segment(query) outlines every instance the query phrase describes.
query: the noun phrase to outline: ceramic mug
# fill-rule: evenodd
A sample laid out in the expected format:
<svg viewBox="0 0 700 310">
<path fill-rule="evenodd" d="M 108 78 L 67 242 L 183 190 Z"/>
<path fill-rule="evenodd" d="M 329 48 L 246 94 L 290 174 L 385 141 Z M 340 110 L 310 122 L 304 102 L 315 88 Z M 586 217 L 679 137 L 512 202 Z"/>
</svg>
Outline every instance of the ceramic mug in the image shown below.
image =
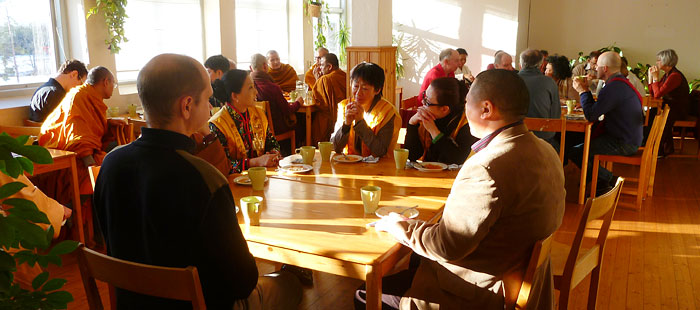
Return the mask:
<svg viewBox="0 0 700 310">
<path fill-rule="evenodd" d="M 240 199 L 240 208 L 243 214 L 245 223 L 251 226 L 259 226 L 260 222 L 261 204 L 262 204 L 263 198 L 259 196 L 247 196 Z"/>
<path fill-rule="evenodd" d="M 251 181 L 251 183 L 253 190 L 263 190 L 264 188 L 265 179 L 267 170 L 265 167 L 252 167 L 248 169 L 248 176 Z"/>
<path fill-rule="evenodd" d="M 405 169 L 406 162 L 408 158 L 409 152 L 407 149 L 399 148 L 401 149 L 395 149 L 394 152 L 394 157 L 395 161 L 396 169 L 401 170 Z"/>
<path fill-rule="evenodd" d="M 296 149 L 296 153 L 297 153 L 301 154 L 302 158 L 304 164 L 311 165 L 313 164 L 313 159 L 315 154 L 315 150 L 316 148 L 312 146 L 303 146 L 301 147 Z"/>
<path fill-rule="evenodd" d="M 374 214 L 378 207 L 381 197 L 381 187 L 377 186 L 363 186 L 361 189 L 361 197 L 363 204 L 364 209 L 364 213 L 369 214 Z"/>
</svg>

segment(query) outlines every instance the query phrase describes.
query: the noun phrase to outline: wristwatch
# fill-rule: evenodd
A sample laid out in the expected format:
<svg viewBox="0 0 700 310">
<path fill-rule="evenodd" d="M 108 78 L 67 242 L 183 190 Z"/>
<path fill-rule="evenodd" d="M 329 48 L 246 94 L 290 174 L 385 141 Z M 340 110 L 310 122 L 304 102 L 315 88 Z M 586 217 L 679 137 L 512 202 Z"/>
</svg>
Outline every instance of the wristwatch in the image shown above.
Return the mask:
<svg viewBox="0 0 700 310">
<path fill-rule="evenodd" d="M 202 143 L 205 147 L 206 146 L 212 143 L 216 140 L 216 135 L 213 133 L 209 133 L 209 134 L 203 137 Z"/>
</svg>

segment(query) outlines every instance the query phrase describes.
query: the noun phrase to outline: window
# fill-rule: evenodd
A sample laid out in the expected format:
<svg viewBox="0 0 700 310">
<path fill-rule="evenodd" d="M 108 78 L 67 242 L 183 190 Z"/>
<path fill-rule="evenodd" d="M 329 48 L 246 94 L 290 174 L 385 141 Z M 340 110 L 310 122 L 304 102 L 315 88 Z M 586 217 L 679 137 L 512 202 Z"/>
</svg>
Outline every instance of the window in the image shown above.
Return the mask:
<svg viewBox="0 0 700 310">
<path fill-rule="evenodd" d="M 52 75 L 57 68 L 57 61 L 55 51 L 51 5 L 51 1 L 41 0 L 7 0 L 0 2 L 0 86 L 37 83 L 44 82 Z"/>
<path fill-rule="evenodd" d="M 199 0 L 129 0 L 126 9 L 128 17 L 125 22 L 125 35 L 129 42 L 122 43 L 122 50 L 115 56 L 117 72 L 117 78 L 120 82 L 127 81 L 135 81 L 139 70 L 154 56 L 164 53 L 174 53 L 187 55 L 203 62 L 204 55 L 201 7 Z"/>
<path fill-rule="evenodd" d="M 314 18 L 314 22 L 323 22 L 324 24 L 323 32 L 326 38 L 326 47 L 329 51 L 329 52 L 341 57 L 339 40 L 338 35 L 340 27 L 341 21 L 346 24 L 344 13 L 345 12 L 344 8 L 345 2 L 344 0 L 325 0 L 325 2 L 320 20 Z M 316 25 L 313 30 L 314 43 L 316 40 L 318 27 Z M 328 10 L 326 11 L 325 5 L 327 5 Z"/>
<path fill-rule="evenodd" d="M 243 69 L 247 69 L 250 64 L 250 59 L 253 54 L 258 53 L 265 55 L 270 50 L 276 50 L 280 57 L 282 63 L 289 63 L 288 20 L 287 0 L 237 0 L 235 6 L 236 33 L 237 67 Z"/>
</svg>

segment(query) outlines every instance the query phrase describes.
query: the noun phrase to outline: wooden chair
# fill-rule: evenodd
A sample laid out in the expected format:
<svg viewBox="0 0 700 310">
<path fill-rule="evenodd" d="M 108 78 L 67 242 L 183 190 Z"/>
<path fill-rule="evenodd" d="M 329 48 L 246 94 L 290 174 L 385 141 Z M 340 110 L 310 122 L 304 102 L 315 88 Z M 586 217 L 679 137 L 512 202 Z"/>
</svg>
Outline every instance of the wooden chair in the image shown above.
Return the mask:
<svg viewBox="0 0 700 310">
<path fill-rule="evenodd" d="M 517 272 L 509 273 L 504 276 L 505 296 L 505 309 L 509 310 L 514 309 L 527 309 L 527 303 L 529 299 L 531 290 L 534 285 L 536 271 L 549 259 L 552 241 L 552 235 L 539 241 L 534 245 L 530 259 L 524 274 Z"/>
<path fill-rule="evenodd" d="M 95 189 L 96 182 L 100 169 L 101 166 L 89 166 L 88 169 L 89 175 L 93 190 Z"/>
<path fill-rule="evenodd" d="M 411 97 L 401 101 L 401 109 L 412 109 L 420 106 L 420 103 L 418 99 L 418 96 L 414 96 L 412 97 Z"/>
<path fill-rule="evenodd" d="M 580 221 L 571 246 L 557 242 L 552 242 L 551 259 L 554 277 L 554 288 L 559 291 L 559 309 L 567 309 L 571 291 L 585 278 L 590 274 L 590 281 L 587 309 L 595 309 L 596 305 L 597 293 L 603 261 L 604 250 L 607 237 L 620 195 L 624 179 L 619 178 L 614 188 L 607 193 L 598 197 L 588 199 L 583 210 Z M 588 224 L 597 219 L 602 219 L 602 223 L 594 245 L 586 250 L 582 249 L 582 243 Z"/>
<path fill-rule="evenodd" d="M 631 156 L 613 155 L 594 155 L 591 186 L 591 198 L 595 197 L 597 187 L 597 183 L 599 164 L 603 162 L 610 163 L 607 167 L 610 171 L 612 168 L 612 163 L 619 163 L 633 165 L 640 167 L 638 178 L 626 178 L 637 183 L 637 190 L 624 190 L 623 193 L 637 196 L 633 209 L 640 210 L 643 199 L 647 197 L 647 194 L 651 195 L 654 190 L 647 190 L 653 187 L 653 182 L 658 151 L 663 130 L 665 124 L 671 107 L 666 106 L 663 111 L 661 116 L 656 117 L 653 124 L 645 145 L 643 149 Z"/>
<path fill-rule="evenodd" d="M 101 280 L 115 287 L 146 295 L 171 299 L 191 301 L 193 309 L 206 309 L 197 269 L 191 266 L 184 268 L 178 268 L 162 267 L 131 262 L 111 257 L 89 249 L 81 244 L 77 251 L 79 267 L 90 309 L 104 309 L 99 294 L 95 280 Z M 111 304 L 115 304 L 113 299 Z"/>
<path fill-rule="evenodd" d="M 120 145 L 128 144 L 134 140 L 134 125 L 133 123 L 129 123 L 127 124 L 120 125 L 115 129 L 115 133 L 117 140 L 117 144 Z"/>
<path fill-rule="evenodd" d="M 676 128 L 676 127 L 680 128 L 680 151 L 682 154 L 683 150 L 684 142 L 686 134 L 686 129 L 689 128 L 692 132 L 697 126 L 697 117 L 690 116 L 688 120 L 679 120 L 674 122 L 673 127 Z M 700 160 L 700 138 L 694 133 L 694 137 L 698 144 L 697 150 L 695 155 L 684 155 L 680 154 L 676 155 L 670 155 L 676 157 L 692 157 Z"/>
<path fill-rule="evenodd" d="M 530 117 L 524 119 L 524 123 L 526 124 L 527 128 L 533 131 L 558 132 L 560 133 L 560 148 L 559 153 L 560 161 L 564 164 L 565 145 L 566 123 L 566 119 L 562 118 L 558 119 L 534 118 L 528 118 Z"/>
<path fill-rule="evenodd" d="M 648 126 L 650 115 L 650 111 L 652 108 L 656 108 L 657 114 L 657 115 L 660 114 L 663 100 L 661 99 L 654 98 L 649 95 L 645 95 L 647 96 L 642 97 L 642 105 L 644 110 L 645 108 L 645 117 L 644 126 Z"/>
<path fill-rule="evenodd" d="M 291 130 L 285 133 L 279 135 L 275 134 L 274 126 L 271 114 L 270 106 L 269 101 L 263 101 L 261 102 L 256 102 L 256 105 L 262 108 L 265 112 L 268 121 L 268 125 L 270 129 L 270 131 L 275 137 L 277 141 L 288 140 L 289 138 L 291 145 L 291 154 L 295 153 L 296 146 L 295 135 L 295 130 Z"/>
<path fill-rule="evenodd" d="M 24 126 L 31 127 L 41 127 L 43 124 L 43 122 L 36 122 L 29 119 L 24 119 L 23 122 Z"/>
</svg>

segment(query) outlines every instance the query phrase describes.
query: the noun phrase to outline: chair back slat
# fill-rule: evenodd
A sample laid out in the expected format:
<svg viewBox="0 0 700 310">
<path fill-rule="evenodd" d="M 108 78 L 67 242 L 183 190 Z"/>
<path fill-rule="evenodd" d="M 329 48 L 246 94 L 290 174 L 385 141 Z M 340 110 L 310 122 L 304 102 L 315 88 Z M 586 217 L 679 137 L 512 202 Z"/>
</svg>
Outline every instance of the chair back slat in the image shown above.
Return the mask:
<svg viewBox="0 0 700 310">
<path fill-rule="evenodd" d="M 93 190 L 95 189 L 96 180 L 98 176 L 100 169 L 101 166 L 89 166 L 88 169 L 89 175 Z"/>
<path fill-rule="evenodd" d="M 154 266 L 126 261 L 108 256 L 89 249 L 82 244 L 77 251 L 81 274 L 91 309 L 103 309 L 95 283 L 96 279 L 106 282 L 116 287 L 145 295 L 171 299 L 191 301 L 194 309 L 206 309 L 197 269 L 191 266 L 184 268 L 175 268 Z"/>
<path fill-rule="evenodd" d="M 534 282 L 536 272 L 549 259 L 552 243 L 552 234 L 550 236 L 537 242 L 533 247 L 529 261 L 524 273 L 517 271 L 508 273 L 504 275 L 505 297 L 505 309 L 526 309 L 527 305 Z"/>
</svg>

